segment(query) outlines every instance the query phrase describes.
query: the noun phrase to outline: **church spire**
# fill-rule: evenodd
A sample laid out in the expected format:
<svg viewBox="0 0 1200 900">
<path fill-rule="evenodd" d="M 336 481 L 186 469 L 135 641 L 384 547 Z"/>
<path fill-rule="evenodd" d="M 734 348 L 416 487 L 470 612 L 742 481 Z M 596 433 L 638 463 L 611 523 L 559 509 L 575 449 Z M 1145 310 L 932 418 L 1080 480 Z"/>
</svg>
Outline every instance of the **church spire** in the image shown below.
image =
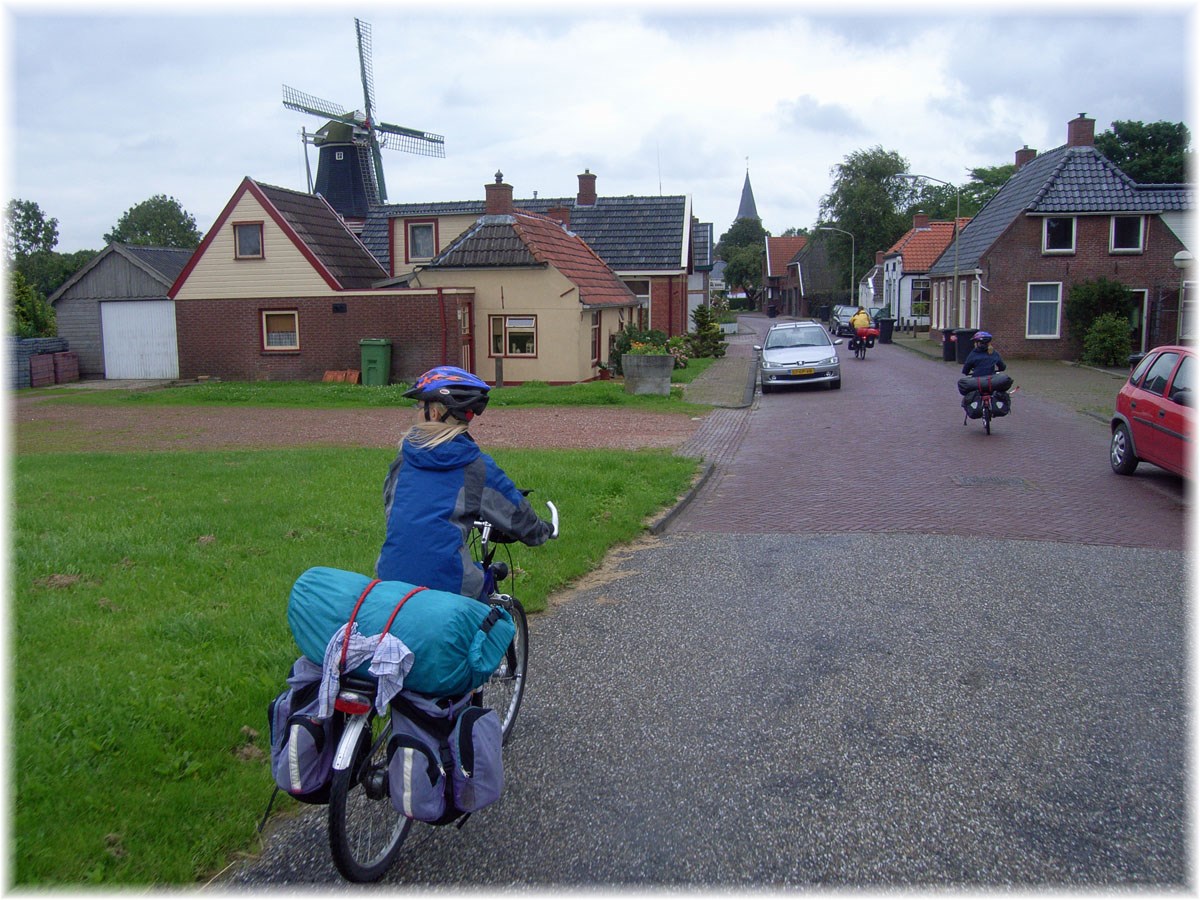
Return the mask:
<svg viewBox="0 0 1200 900">
<path fill-rule="evenodd" d="M 749 177 L 748 158 L 746 174 L 737 216 L 738 219 L 747 218 L 761 221 L 757 211 Z"/>
</svg>

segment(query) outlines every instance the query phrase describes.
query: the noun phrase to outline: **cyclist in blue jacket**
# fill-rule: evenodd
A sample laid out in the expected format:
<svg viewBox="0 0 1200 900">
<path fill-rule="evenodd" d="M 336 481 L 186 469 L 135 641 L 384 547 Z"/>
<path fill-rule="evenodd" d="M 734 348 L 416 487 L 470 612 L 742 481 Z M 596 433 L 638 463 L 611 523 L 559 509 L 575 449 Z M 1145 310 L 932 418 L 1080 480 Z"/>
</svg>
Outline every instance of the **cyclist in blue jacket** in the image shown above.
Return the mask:
<svg viewBox="0 0 1200 900">
<path fill-rule="evenodd" d="M 989 347 L 993 336 L 988 331 L 978 331 L 972 338 L 973 348 L 965 359 L 962 371 L 962 375 L 984 378 L 1005 370 L 1006 365 L 999 353 Z"/>
<path fill-rule="evenodd" d="M 533 547 L 552 537 L 553 525 L 539 518 L 526 498 L 491 457 L 482 451 L 467 431 L 468 423 L 488 405 L 490 385 L 457 366 L 439 366 L 423 374 L 403 396 L 416 398 L 423 418 L 407 432 L 385 479 L 383 493 L 386 533 L 376 565 L 376 577 L 477 597 L 483 592 L 483 573 L 472 557 L 467 540 L 475 520 L 489 520 L 498 530 Z"/>
</svg>

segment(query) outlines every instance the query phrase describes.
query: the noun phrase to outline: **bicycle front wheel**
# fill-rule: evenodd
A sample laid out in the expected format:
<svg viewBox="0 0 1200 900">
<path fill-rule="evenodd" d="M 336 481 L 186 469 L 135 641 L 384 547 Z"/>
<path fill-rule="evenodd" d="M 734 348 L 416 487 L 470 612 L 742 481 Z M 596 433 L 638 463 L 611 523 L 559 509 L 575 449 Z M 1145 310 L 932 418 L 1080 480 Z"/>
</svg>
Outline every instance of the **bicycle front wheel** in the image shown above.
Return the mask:
<svg viewBox="0 0 1200 900">
<path fill-rule="evenodd" d="M 360 883 L 377 881 L 392 864 L 413 822 L 393 808 L 387 789 L 387 746 L 391 731 L 389 716 L 372 716 L 370 726 L 362 730 L 354 762 L 344 770 L 335 771 L 329 800 L 329 835 L 332 858 L 338 870 L 348 881 Z"/>
<path fill-rule="evenodd" d="M 482 688 L 484 706 L 495 709 L 501 720 L 502 734 L 502 743 L 508 743 L 521 703 L 524 691 L 528 657 L 528 626 L 525 612 L 519 601 L 514 598 L 505 598 L 504 607 L 511 615 L 516 629 L 516 633 L 500 665 Z"/>
</svg>

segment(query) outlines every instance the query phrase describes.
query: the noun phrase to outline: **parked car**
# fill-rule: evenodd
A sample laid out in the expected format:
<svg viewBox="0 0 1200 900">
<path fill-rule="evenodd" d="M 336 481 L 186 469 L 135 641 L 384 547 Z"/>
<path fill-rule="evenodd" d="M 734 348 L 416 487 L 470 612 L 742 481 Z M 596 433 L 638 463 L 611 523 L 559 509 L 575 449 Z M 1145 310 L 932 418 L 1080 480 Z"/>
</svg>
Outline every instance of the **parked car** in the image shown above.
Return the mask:
<svg viewBox="0 0 1200 900">
<path fill-rule="evenodd" d="M 840 361 L 835 347 L 843 342 L 839 339 L 832 339 L 818 322 L 802 321 L 776 324 L 769 329 L 763 345 L 755 345 L 754 349 L 760 352 L 760 379 L 764 395 L 785 385 L 825 383 L 833 390 L 841 387 Z"/>
<path fill-rule="evenodd" d="M 830 334 L 835 337 L 852 336 L 853 332 L 849 324 L 850 320 L 857 311 L 858 306 L 836 305 L 832 307 L 828 325 Z"/>
<path fill-rule="evenodd" d="M 1197 375 L 1196 352 L 1188 347 L 1169 345 L 1156 348 L 1147 353 L 1136 366 L 1118 394 L 1111 422 L 1110 464 L 1115 473 L 1131 475 L 1142 460 L 1182 476 L 1191 478 L 1190 455 L 1195 416 L 1193 391 Z"/>
</svg>

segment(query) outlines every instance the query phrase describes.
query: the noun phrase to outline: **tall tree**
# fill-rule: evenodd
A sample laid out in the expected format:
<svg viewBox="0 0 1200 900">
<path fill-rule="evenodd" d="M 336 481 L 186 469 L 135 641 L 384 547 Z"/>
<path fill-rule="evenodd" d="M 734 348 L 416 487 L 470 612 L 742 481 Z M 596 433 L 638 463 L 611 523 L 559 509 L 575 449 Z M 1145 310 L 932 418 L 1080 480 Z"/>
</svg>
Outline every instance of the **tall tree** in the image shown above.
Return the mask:
<svg viewBox="0 0 1200 900">
<path fill-rule="evenodd" d="M 112 231 L 104 235 L 105 242 L 112 242 L 183 249 L 196 249 L 203 236 L 197 228 L 195 218 L 184 210 L 177 199 L 159 194 L 138 204 L 126 211 Z"/>
<path fill-rule="evenodd" d="M 729 289 L 742 289 L 749 299 L 756 302 L 762 287 L 762 262 L 765 249 L 765 238 L 770 234 L 762 225 L 760 220 L 744 217 L 735 220 L 728 231 L 721 235 L 716 248 L 716 255 L 726 262 L 724 278 Z"/>
<path fill-rule="evenodd" d="M 1173 184 L 1186 182 L 1190 152 L 1190 132 L 1184 124 L 1163 121 L 1147 124 L 1137 121 L 1114 121 L 1110 130 L 1096 135 L 1095 147 L 1134 181 L 1141 183 Z"/>
<path fill-rule="evenodd" d="M 829 242 L 831 263 L 842 272 L 841 283 L 847 283 L 852 270 L 856 279 L 863 274 L 868 260 L 873 260 L 876 251 L 887 249 L 910 227 L 911 221 L 905 209 L 905 202 L 912 188 L 907 182 L 894 176 L 907 172 L 908 162 L 897 153 L 877 146 L 871 149 L 855 151 L 831 169 L 833 183 L 829 193 L 822 198 L 819 212 L 821 225 L 831 225 L 851 233 L 855 241 Z M 852 248 L 856 259 L 850 260 Z"/>
<path fill-rule="evenodd" d="M 36 202 L 13 199 L 7 205 L 5 210 L 6 226 L 6 256 L 10 265 L 16 260 L 34 253 L 52 251 L 58 241 L 58 219 L 47 217 Z"/>
</svg>

